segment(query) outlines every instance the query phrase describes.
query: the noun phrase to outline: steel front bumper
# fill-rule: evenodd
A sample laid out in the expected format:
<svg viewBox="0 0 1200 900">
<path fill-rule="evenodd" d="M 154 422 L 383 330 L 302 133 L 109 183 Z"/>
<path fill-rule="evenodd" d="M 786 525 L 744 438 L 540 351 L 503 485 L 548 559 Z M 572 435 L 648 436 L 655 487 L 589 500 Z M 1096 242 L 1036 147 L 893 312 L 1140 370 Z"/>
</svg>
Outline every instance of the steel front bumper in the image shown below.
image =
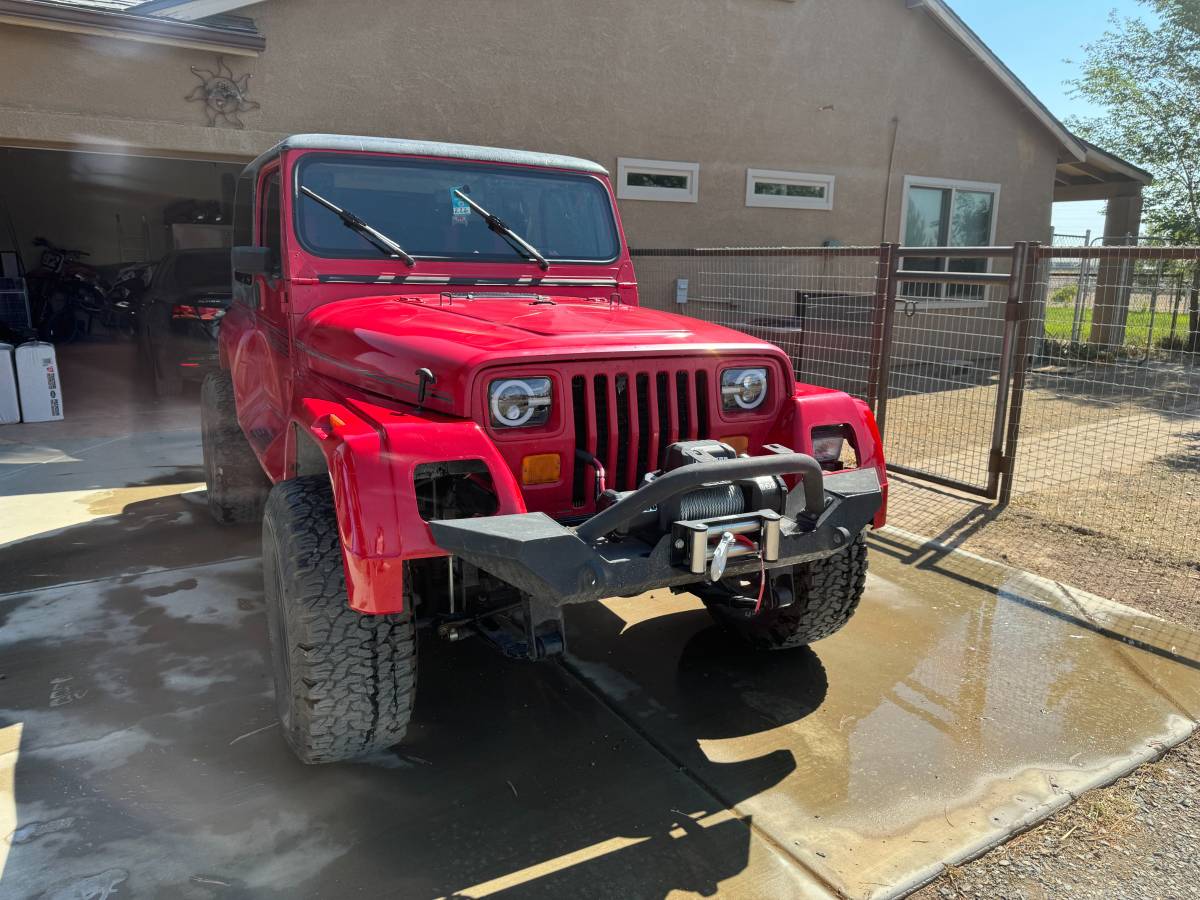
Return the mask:
<svg viewBox="0 0 1200 900">
<path fill-rule="evenodd" d="M 810 456 L 788 453 L 685 466 L 667 473 L 576 527 L 564 526 L 542 512 L 428 522 L 434 539 L 441 548 L 539 599 L 561 605 L 621 595 L 632 596 L 651 589 L 695 583 L 706 577 L 696 560 L 712 558 L 711 538 L 750 521 L 757 522 L 756 553 L 732 554 L 724 570 L 728 576 L 757 572 L 762 564 L 772 569 L 830 556 L 846 546 L 871 521 L 883 502 L 880 481 L 874 468 L 825 474 Z M 653 543 L 620 530 L 641 512 L 676 495 L 711 483 L 761 476 L 802 474 L 804 482 L 788 498 L 785 514 L 769 511 L 748 512 L 707 521 L 677 522 Z"/>
</svg>

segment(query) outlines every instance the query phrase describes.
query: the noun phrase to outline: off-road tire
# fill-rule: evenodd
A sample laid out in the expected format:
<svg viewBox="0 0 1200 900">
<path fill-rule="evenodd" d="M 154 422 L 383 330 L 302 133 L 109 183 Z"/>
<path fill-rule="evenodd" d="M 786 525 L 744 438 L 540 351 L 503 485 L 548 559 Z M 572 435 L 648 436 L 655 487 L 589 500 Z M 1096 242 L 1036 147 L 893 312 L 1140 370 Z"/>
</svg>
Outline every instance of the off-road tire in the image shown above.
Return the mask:
<svg viewBox="0 0 1200 900">
<path fill-rule="evenodd" d="M 795 566 L 792 571 L 796 597 L 790 606 L 766 611 L 749 618 L 744 611 L 732 608 L 718 596 L 722 585 L 696 591 L 718 624 L 737 635 L 756 649 L 785 649 L 804 646 L 832 635 L 848 622 L 857 608 L 865 586 L 867 567 L 867 549 L 863 535 L 859 534 L 845 549 L 827 558 Z"/>
<path fill-rule="evenodd" d="M 264 578 L 277 710 L 285 740 L 303 763 L 316 764 L 348 760 L 383 750 L 403 740 L 415 699 L 417 656 L 411 597 L 406 587 L 405 613 L 396 615 L 362 615 L 348 606 L 342 556 L 329 476 L 310 475 L 278 483 L 270 490 L 263 521 Z"/>
<path fill-rule="evenodd" d="M 270 485 L 237 421 L 233 385 L 227 372 L 207 374 L 201 389 L 201 428 L 205 477 L 209 511 L 220 524 L 257 521 L 261 516 Z"/>
</svg>

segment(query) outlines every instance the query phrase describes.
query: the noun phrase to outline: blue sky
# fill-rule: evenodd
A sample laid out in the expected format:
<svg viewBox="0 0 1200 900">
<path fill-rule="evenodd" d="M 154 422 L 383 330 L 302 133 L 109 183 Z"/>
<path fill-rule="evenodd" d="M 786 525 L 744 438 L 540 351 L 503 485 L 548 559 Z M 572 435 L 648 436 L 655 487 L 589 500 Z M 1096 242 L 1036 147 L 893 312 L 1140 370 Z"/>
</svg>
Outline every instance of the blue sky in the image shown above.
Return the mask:
<svg viewBox="0 0 1200 900">
<path fill-rule="evenodd" d="M 1070 97 L 1064 82 L 1077 74 L 1082 45 L 1099 37 L 1108 27 L 1108 14 L 1112 9 L 1125 16 L 1152 17 L 1148 7 L 1134 0 L 967 0 L 948 0 L 954 10 L 1059 119 L 1064 120 L 1073 115 L 1087 115 L 1097 112 L 1084 102 Z M 1098 235 L 1103 227 L 1103 203 L 1055 204 L 1053 223 L 1057 232 L 1081 234 L 1088 228 Z"/>
</svg>

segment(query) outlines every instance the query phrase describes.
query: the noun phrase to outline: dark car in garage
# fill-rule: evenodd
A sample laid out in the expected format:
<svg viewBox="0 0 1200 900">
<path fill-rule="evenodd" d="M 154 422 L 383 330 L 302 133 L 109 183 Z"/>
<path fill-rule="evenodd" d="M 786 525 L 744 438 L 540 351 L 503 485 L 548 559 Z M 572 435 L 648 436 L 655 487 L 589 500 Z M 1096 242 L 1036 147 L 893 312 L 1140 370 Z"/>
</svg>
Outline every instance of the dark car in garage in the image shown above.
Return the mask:
<svg viewBox="0 0 1200 900">
<path fill-rule="evenodd" d="M 201 381 L 205 374 L 218 368 L 217 345 L 218 328 L 231 300 L 231 271 L 229 248 L 175 250 L 163 258 L 157 266 L 149 289 L 144 295 L 137 314 L 140 353 L 152 377 L 157 396 L 174 396 L 181 393 L 184 381 Z"/>
</svg>

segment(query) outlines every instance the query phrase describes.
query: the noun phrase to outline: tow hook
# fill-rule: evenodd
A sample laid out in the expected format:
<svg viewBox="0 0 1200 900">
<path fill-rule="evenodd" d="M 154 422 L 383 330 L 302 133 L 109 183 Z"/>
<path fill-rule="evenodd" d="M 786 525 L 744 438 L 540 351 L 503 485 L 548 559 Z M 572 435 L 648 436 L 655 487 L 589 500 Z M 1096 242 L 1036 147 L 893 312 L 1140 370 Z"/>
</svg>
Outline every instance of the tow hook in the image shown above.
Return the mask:
<svg viewBox="0 0 1200 900">
<path fill-rule="evenodd" d="M 725 571 L 729 550 L 735 540 L 734 535 L 726 530 L 722 535 L 714 551 L 709 573 L 710 579 L 714 583 L 720 581 Z"/>
</svg>

